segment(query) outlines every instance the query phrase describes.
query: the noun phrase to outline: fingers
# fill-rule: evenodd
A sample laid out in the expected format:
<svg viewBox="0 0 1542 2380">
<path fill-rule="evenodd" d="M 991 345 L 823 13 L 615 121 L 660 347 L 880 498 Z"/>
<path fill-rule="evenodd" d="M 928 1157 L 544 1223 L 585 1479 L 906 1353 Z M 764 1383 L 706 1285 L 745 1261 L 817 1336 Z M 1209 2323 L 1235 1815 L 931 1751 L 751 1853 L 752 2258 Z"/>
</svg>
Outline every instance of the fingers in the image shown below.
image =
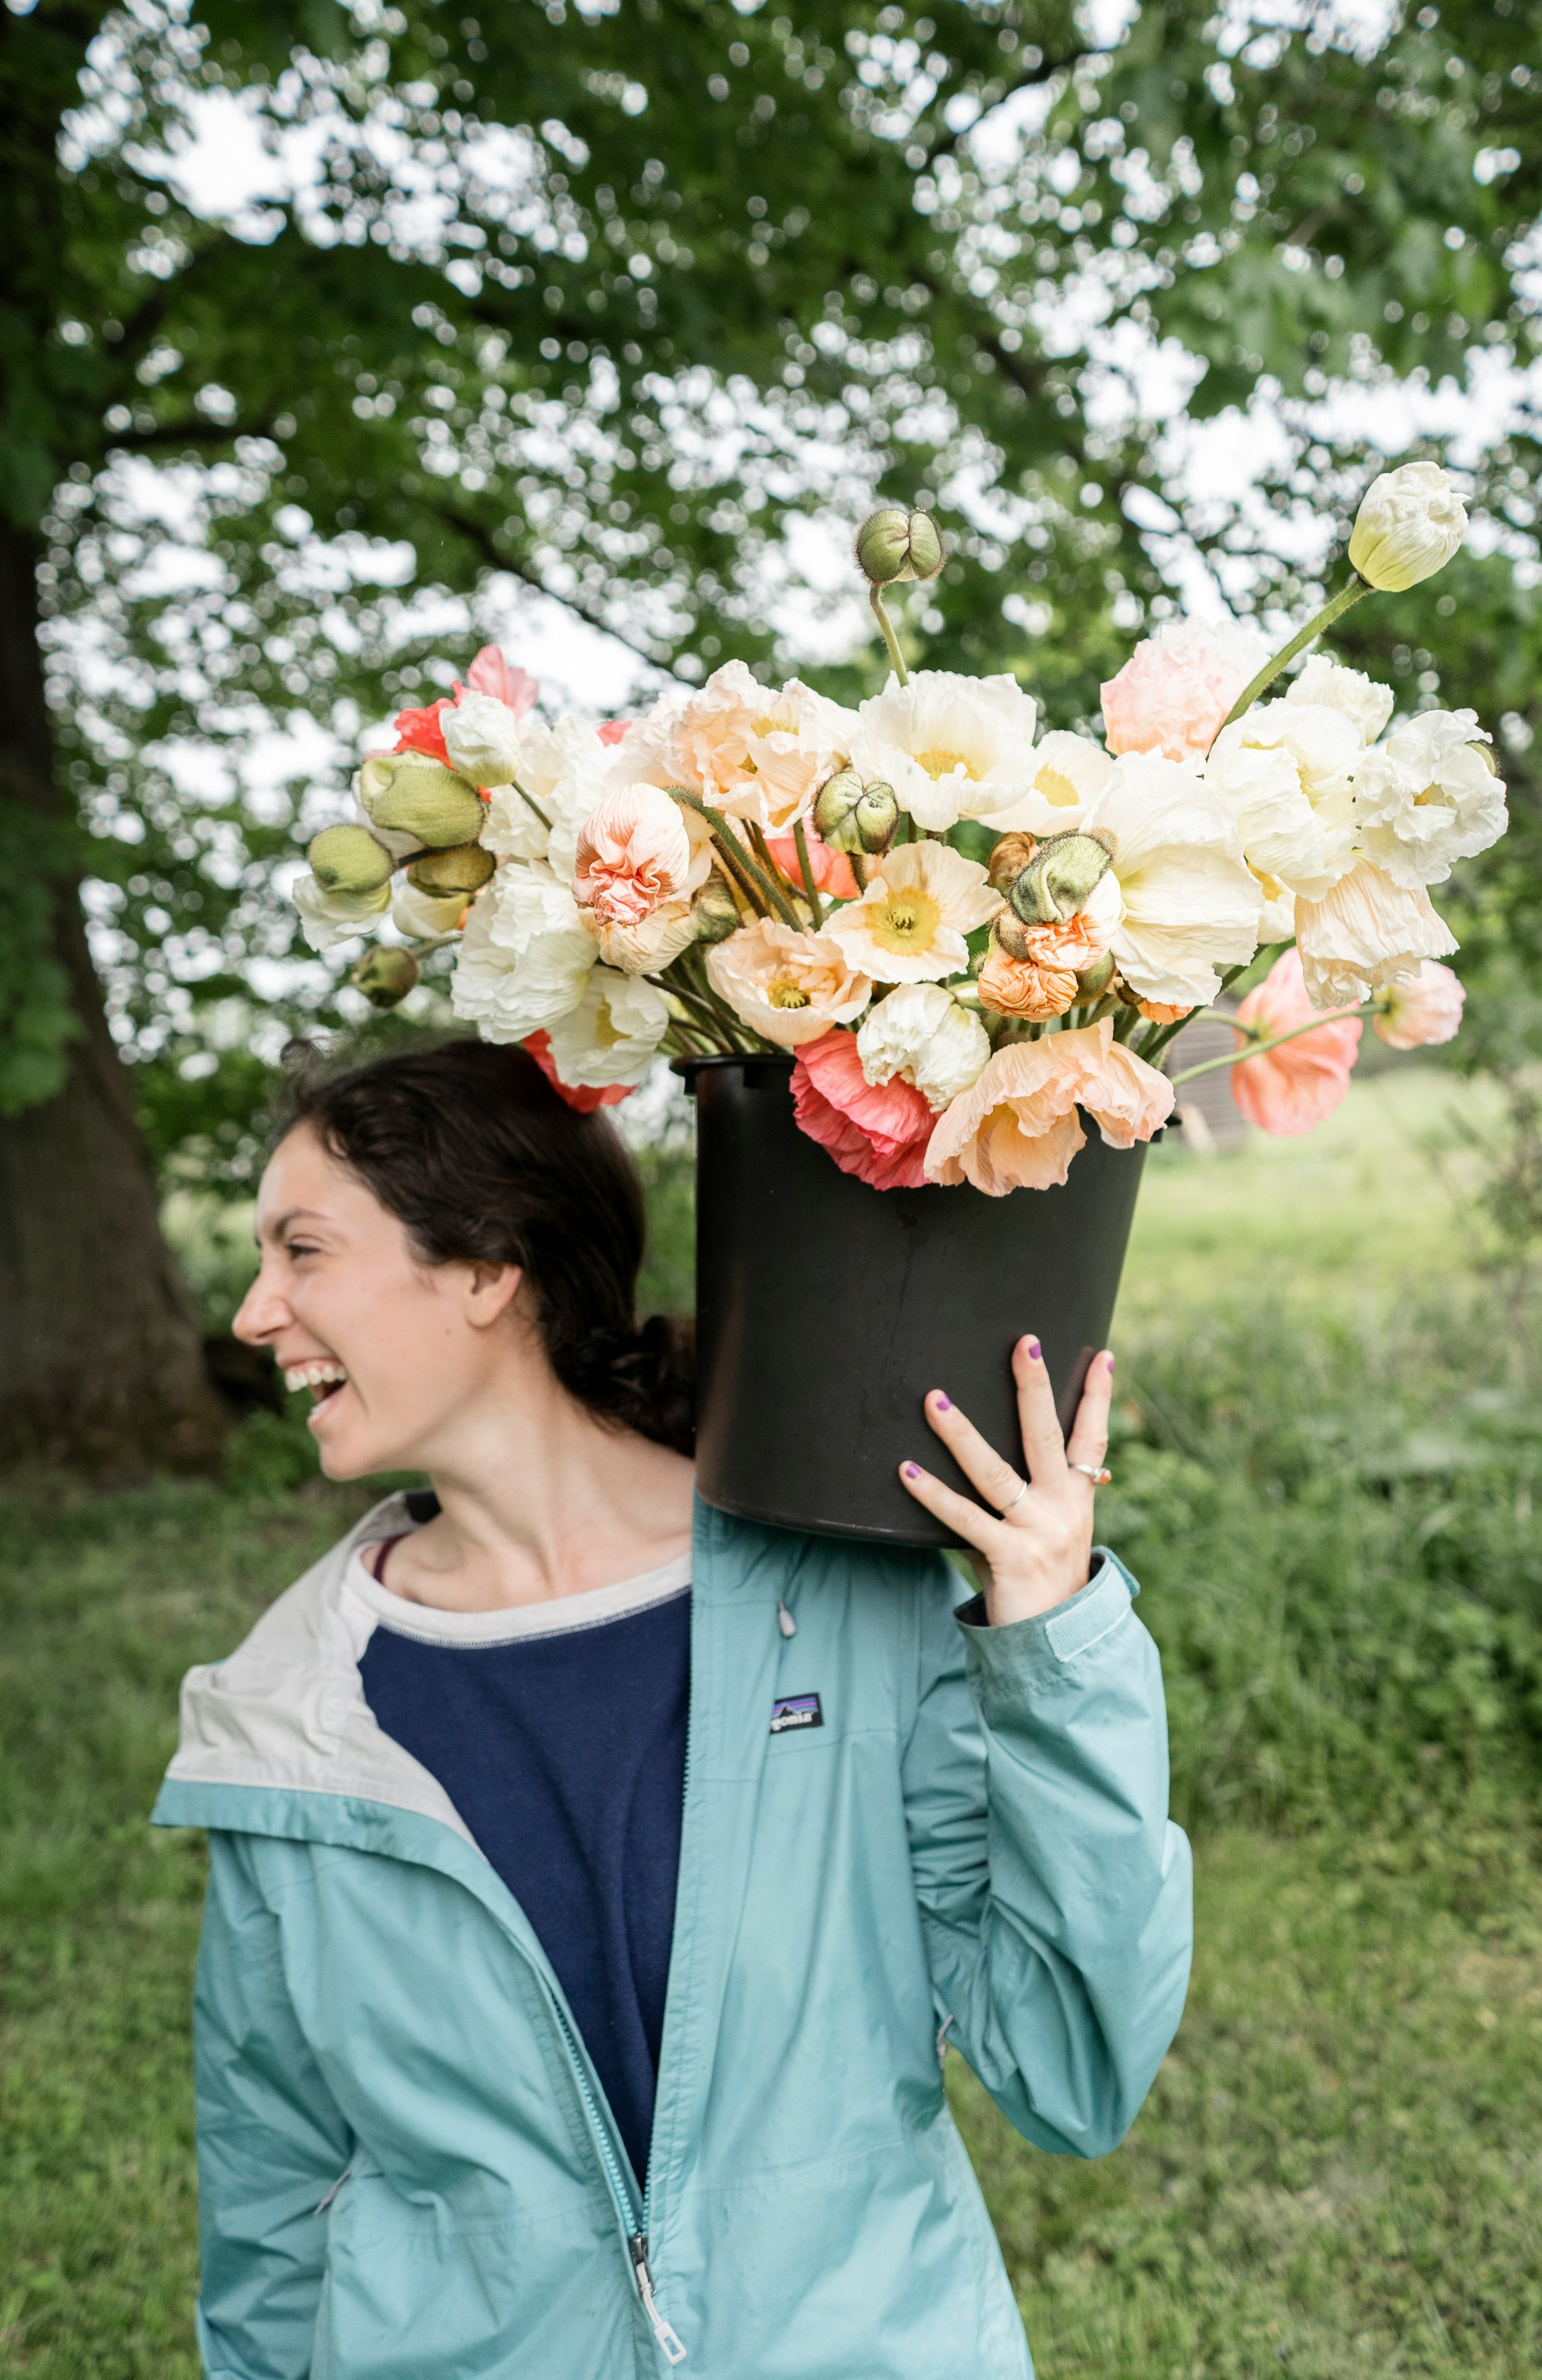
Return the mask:
<svg viewBox="0 0 1542 2380">
<path fill-rule="evenodd" d="M 1090 1366 L 1067 1450 L 1068 1461 L 1100 1465 L 1107 1449 L 1114 1364 L 1113 1354 L 1105 1350 L 1095 1356 Z"/>
<path fill-rule="evenodd" d="M 910 1461 L 900 1465 L 900 1480 L 914 1499 L 952 1532 L 957 1544 L 974 1548 L 989 1560 L 991 1545 L 1000 1543 L 1003 1524 Z"/>
<path fill-rule="evenodd" d="M 1002 1510 L 1016 1499 L 1025 1482 L 941 1390 L 930 1392 L 924 1402 L 927 1418 L 968 1480 L 987 1500 Z"/>
<path fill-rule="evenodd" d="M 1065 1451 L 1051 1386 L 1038 1338 L 1027 1336 L 1019 1341 L 1012 1354 L 1021 1430 L 1030 1479 L 1036 1487 L 1052 1485 L 1065 1476 Z"/>
</svg>

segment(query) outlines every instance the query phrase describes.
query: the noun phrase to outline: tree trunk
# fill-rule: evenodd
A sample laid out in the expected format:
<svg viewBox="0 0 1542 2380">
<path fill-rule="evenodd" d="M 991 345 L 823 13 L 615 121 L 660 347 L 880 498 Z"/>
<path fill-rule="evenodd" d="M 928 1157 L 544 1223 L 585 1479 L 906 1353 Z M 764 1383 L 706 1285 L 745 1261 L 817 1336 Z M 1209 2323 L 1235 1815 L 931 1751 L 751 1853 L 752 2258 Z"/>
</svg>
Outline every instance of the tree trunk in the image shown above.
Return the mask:
<svg viewBox="0 0 1542 2380">
<path fill-rule="evenodd" d="M 205 1377 L 198 1323 L 189 1293 L 160 1230 L 155 1184 L 90 958 L 77 882 L 58 886 L 55 935 L 80 1031 L 69 1046 L 69 1075 L 58 1095 L 13 1117 L 0 1117 L 0 1458 L 29 1456 L 113 1473 L 209 1466 L 216 1458 L 226 1424 L 224 1410 Z M 11 528 L 0 529 L 0 716 L 6 723 L 0 795 L 50 820 L 62 816 L 36 633 L 36 544 Z"/>
</svg>

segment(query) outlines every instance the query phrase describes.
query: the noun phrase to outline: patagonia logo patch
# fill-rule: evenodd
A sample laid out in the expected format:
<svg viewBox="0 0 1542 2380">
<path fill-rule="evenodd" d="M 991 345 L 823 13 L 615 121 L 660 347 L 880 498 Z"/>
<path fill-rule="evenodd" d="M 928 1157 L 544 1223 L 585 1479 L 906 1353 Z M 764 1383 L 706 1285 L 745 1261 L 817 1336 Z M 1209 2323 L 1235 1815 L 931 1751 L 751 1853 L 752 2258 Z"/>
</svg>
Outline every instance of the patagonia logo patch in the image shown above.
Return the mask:
<svg viewBox="0 0 1542 2380">
<path fill-rule="evenodd" d="M 774 1701 L 771 1722 L 771 1733 L 774 1733 L 822 1727 L 820 1696 L 815 1693 L 781 1697 Z"/>
</svg>

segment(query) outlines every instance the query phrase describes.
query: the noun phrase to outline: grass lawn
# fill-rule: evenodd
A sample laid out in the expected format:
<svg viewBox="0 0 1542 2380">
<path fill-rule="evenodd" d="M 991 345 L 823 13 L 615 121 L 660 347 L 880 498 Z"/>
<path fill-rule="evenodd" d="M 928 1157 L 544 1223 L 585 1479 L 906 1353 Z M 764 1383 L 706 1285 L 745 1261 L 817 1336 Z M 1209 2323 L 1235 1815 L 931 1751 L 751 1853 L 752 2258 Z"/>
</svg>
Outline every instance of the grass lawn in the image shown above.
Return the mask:
<svg viewBox="0 0 1542 2380">
<path fill-rule="evenodd" d="M 1144 1609 L 1165 1645 L 1181 1789 L 1198 1815 L 1198 1955 L 1185 2026 L 1127 2145 L 1094 2167 L 1041 2156 L 1010 2133 L 955 2057 L 949 2072 L 1046 2380 L 1531 2380 L 1542 2365 L 1542 1867 L 1534 1857 L 1530 1712 L 1542 1713 L 1531 1634 L 1542 1602 L 1542 1557 L 1530 1512 L 1533 1407 L 1484 1372 L 1474 1427 L 1500 1433 L 1461 1458 L 1435 1451 L 1390 1478 L 1361 1476 L 1366 1367 L 1416 1424 L 1479 1373 L 1484 1337 L 1388 1355 L 1415 1306 L 1451 1318 L 1465 1297 L 1453 1207 L 1418 1148 L 1461 1096 L 1448 1078 L 1412 1069 L 1363 1083 L 1323 1135 L 1203 1161 L 1163 1148 L 1149 1170 L 1120 1328 L 1136 1397 L 1172 1414 L 1172 1442 L 1131 1421 L 1116 1529 L 1149 1546 Z M 299 1485 L 279 1425 L 246 1436 L 225 1491 L 178 1482 L 98 1496 L 54 1481 L 14 1484 L 0 1506 L 0 2370 L 52 2380 L 191 2380 L 195 2220 L 186 2013 L 202 1881 L 199 1839 L 150 1833 L 143 1820 L 174 1738 L 175 1682 L 188 1664 L 218 1654 L 358 1509 L 362 1492 Z M 1263 1362 L 1269 1435 L 1225 1369 Z M 1310 1779 L 1292 1767 L 1293 1730 L 1314 1742 Z M 1266 1545 L 1274 1566 L 1256 1587 L 1245 1553 Z M 1435 1633 L 1415 1645 L 1408 1616 L 1428 1606 Z M 1262 1764 L 1248 1747 L 1271 1726 L 1279 1741 Z M 1217 1309 L 1230 1304 L 1245 1318 L 1227 1340 Z"/>
</svg>

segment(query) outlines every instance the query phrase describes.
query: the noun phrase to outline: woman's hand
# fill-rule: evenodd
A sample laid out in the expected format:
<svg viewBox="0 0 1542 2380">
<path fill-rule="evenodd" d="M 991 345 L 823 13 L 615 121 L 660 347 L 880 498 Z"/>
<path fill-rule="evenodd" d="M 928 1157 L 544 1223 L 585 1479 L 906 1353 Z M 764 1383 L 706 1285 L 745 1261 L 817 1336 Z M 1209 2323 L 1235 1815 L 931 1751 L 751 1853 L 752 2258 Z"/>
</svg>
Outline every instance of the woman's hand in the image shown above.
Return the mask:
<svg viewBox="0 0 1542 2380">
<path fill-rule="evenodd" d="M 969 1549 L 985 1595 L 988 1621 L 993 1626 L 1038 1615 L 1068 1599 L 1087 1583 L 1096 1481 L 1106 1452 L 1114 1358 L 1106 1350 L 1093 1359 L 1068 1446 L 1062 1439 L 1050 1383 L 1037 1338 L 1024 1337 L 1012 1354 L 1028 1483 L 996 1452 L 942 1390 L 930 1391 L 924 1402 L 928 1421 L 970 1482 L 1001 1513 L 996 1518 L 911 1462 L 901 1464 L 901 1479 L 910 1493 Z"/>
</svg>

